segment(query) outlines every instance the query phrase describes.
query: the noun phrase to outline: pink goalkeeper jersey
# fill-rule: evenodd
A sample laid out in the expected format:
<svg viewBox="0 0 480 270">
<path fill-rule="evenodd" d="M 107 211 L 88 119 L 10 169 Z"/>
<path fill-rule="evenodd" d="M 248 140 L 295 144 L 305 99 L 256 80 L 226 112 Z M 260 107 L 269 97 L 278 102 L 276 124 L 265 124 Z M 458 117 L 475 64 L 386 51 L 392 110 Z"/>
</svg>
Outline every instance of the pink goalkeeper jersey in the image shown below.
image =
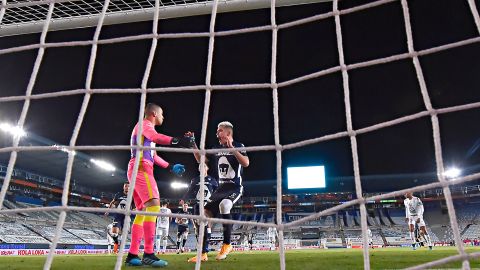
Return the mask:
<svg viewBox="0 0 480 270">
<path fill-rule="evenodd" d="M 142 135 L 140 139 L 142 145 L 148 147 L 155 147 L 157 143 L 163 145 L 169 145 L 173 138 L 169 136 L 158 133 L 155 129 L 153 123 L 144 118 L 143 123 Z M 168 167 L 169 163 L 164 160 L 157 155 L 155 150 L 143 150 L 140 154 L 141 161 L 148 161 L 153 163 L 164 168 Z M 138 122 L 132 132 L 131 136 L 130 145 L 133 146 L 137 145 L 138 127 Z M 136 150 L 131 148 L 131 158 L 130 162 L 134 161 L 136 157 Z"/>
</svg>

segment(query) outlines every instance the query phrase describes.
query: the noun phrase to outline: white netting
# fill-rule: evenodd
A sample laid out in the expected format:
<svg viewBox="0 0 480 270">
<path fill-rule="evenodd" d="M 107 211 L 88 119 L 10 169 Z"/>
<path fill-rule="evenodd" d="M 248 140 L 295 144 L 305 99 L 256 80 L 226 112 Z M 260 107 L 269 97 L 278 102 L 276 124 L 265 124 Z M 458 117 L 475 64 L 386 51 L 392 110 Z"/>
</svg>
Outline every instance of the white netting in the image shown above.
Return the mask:
<svg viewBox="0 0 480 270">
<path fill-rule="evenodd" d="M 463 246 L 450 191 L 450 186 L 480 178 L 480 174 L 473 174 L 447 181 L 444 177 L 444 169 L 438 115 L 458 111 L 479 108 L 480 102 L 438 109 L 433 108 L 418 57 L 474 43 L 480 42 L 480 36 L 415 52 L 407 0 L 401 0 L 407 39 L 408 52 L 373 60 L 351 64 L 345 64 L 340 16 L 397 1 L 398 0 L 383 0 L 338 11 L 338 0 L 333 1 L 333 11 L 328 13 L 281 24 L 276 23 L 275 0 L 271 0 L 271 25 L 216 32 L 215 28 L 218 0 L 213 1 L 209 32 L 197 33 L 158 34 L 159 0 L 155 0 L 155 9 L 152 34 L 106 39 L 99 39 L 105 17 L 110 1 L 105 0 L 100 18 L 98 22 L 93 40 L 65 42 L 45 42 L 56 1 L 47 1 L 49 8 L 39 43 L 0 50 L 0 54 L 6 54 L 28 50 L 38 49 L 38 53 L 25 95 L 17 96 L 1 97 L 0 102 L 25 101 L 17 125 L 23 127 L 31 100 L 83 94 L 84 98 L 68 148 L 70 150 L 126 150 L 135 149 L 138 157 L 141 150 L 151 150 L 190 153 L 195 152 L 201 154 L 201 162 L 205 162 L 205 155 L 227 150 L 205 149 L 206 133 L 212 91 L 218 90 L 247 89 L 272 89 L 275 144 L 241 148 L 247 151 L 276 151 L 277 168 L 277 199 L 276 216 L 278 221 L 282 221 L 282 186 L 281 181 L 282 151 L 303 146 L 343 137 L 350 137 L 357 199 L 342 204 L 286 224 L 260 223 L 206 218 L 201 203 L 200 215 L 193 217 L 200 221 L 201 226 L 199 239 L 201 243 L 206 222 L 240 224 L 264 227 L 276 227 L 279 235 L 280 269 L 285 270 L 285 259 L 283 234 L 286 229 L 358 204 L 360 205 L 364 265 L 364 269 L 370 269 L 370 262 L 367 239 L 367 217 L 365 204 L 367 200 L 377 200 L 402 195 L 409 191 L 419 191 L 439 187 L 443 188 L 454 238 L 459 254 L 414 267 L 410 269 L 423 269 L 453 261 L 463 261 L 463 269 L 469 269 L 469 259 L 480 257 L 480 252 L 467 254 Z M 141 146 L 139 140 L 134 147 L 122 145 L 98 146 L 76 146 L 77 138 L 92 94 L 115 93 L 141 93 L 140 109 L 138 119 L 142 122 L 147 93 L 170 92 L 175 91 L 205 91 L 205 99 L 200 146 L 200 150 L 176 149 L 162 147 L 150 148 Z M 367 198 L 363 197 L 359 165 L 356 135 L 365 133 L 427 116 L 431 117 L 438 182 L 419 186 Z M 421 112 L 360 129 L 353 129 L 352 122 L 348 71 L 379 64 L 402 60 L 412 58 L 426 110 Z M 347 127 L 346 131 L 284 145 L 280 142 L 279 127 L 278 88 L 283 87 L 336 72 L 342 73 Z M 335 20 L 339 65 L 303 76 L 282 82 L 277 82 L 277 35 L 279 30 L 333 17 Z M 215 37 L 254 32 L 258 31 L 272 31 L 272 47 L 271 78 L 270 83 L 251 84 L 211 85 L 211 79 Z M 209 37 L 207 69 L 204 85 L 155 88 L 148 88 L 147 85 L 158 40 L 169 38 L 185 38 L 188 37 Z M 152 44 L 140 88 L 120 89 L 92 89 L 91 85 L 98 45 L 116 43 L 144 39 L 152 39 Z M 86 79 L 85 88 L 42 94 L 32 94 L 45 49 L 68 46 L 92 46 Z M 150 213 L 130 210 L 108 209 L 68 206 L 68 193 L 74 157 L 73 151 L 69 151 L 67 167 L 62 199 L 62 206 L 54 207 L 0 210 L 0 213 L 34 212 L 44 210 L 55 210 L 60 212 L 55 234 L 51 247 L 52 252 L 56 247 L 65 222 L 66 212 L 72 211 L 124 213 L 126 224 L 130 224 L 130 214 L 152 215 Z M 12 147 L 1 148 L 0 153 L 11 152 L 8 168 L 0 194 L 0 206 L 2 205 L 9 186 L 18 151 L 35 151 L 58 150 L 53 146 L 19 146 L 19 137 L 15 137 Z M 477 29 L 480 35 L 480 19 L 474 0 L 467 0 Z M 6 0 L 2 0 L 0 15 L 0 23 L 9 7 Z M 50 269 L 54 252 L 49 253 L 43 269 Z M 140 160 L 136 160 L 132 181 L 134 186 Z M 117 258 L 115 269 L 120 269 L 122 265 L 121 251 Z M 127 239 L 127 234 L 123 233 L 121 249 L 123 250 Z M 127 199 L 129 205 L 132 201 L 133 189 L 130 189 Z M 174 217 L 184 217 L 179 214 L 164 215 Z M 201 260 L 196 263 L 196 269 L 200 269 Z M 206 171 L 201 171 L 201 182 Z M 199 187 L 204 188 L 203 181 Z M 202 251 L 198 250 L 197 255 Z"/>
</svg>

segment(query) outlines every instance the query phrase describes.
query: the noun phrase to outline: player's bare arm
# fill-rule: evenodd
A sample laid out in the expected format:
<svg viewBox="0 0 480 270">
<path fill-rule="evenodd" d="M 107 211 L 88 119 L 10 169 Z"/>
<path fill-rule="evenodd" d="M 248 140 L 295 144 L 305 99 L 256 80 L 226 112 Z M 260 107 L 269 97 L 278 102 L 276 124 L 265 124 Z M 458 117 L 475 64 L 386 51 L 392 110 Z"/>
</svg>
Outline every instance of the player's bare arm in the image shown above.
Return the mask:
<svg viewBox="0 0 480 270">
<path fill-rule="evenodd" d="M 239 151 L 232 151 L 233 154 L 242 167 L 248 167 L 249 165 L 249 160 L 248 156 L 246 156 L 242 155 Z M 230 148 L 235 148 L 233 145 L 233 138 L 230 134 L 228 137 L 227 135 L 227 147 Z"/>
</svg>

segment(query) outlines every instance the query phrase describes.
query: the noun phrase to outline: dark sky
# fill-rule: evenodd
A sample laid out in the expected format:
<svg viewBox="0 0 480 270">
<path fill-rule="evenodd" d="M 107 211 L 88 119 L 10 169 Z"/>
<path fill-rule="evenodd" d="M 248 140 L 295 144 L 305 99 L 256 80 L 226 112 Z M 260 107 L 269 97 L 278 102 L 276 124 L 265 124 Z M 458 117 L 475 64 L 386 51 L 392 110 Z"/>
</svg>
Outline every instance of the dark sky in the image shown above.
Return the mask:
<svg viewBox="0 0 480 270">
<path fill-rule="evenodd" d="M 425 110 L 412 59 L 349 71 L 353 126 L 358 129 Z M 279 89 L 280 127 L 281 144 L 285 144 L 347 130 L 341 72 L 332 74 Z M 423 118 L 358 136 L 361 175 L 435 172 L 434 150 L 430 117 Z M 406 37 L 400 1 L 341 17 L 346 64 L 351 64 L 407 52 Z M 435 109 L 480 101 L 480 45 L 476 43 L 426 56 L 420 58 L 431 100 Z M 229 119 L 235 126 L 235 139 L 249 146 L 274 144 L 272 92 L 268 88 L 242 91 L 217 91 L 212 94 L 207 142 L 211 147 L 215 142 L 216 123 Z M 279 31 L 277 79 L 281 82 L 338 65 L 334 18 L 328 19 Z M 271 31 L 215 38 L 212 84 L 257 83 L 270 83 Z M 415 48 L 421 50 L 478 36 L 467 1 L 435 0 L 409 1 Z M 94 94 L 91 99 L 78 139 L 77 145 L 126 145 L 138 117 L 140 94 Z M 205 83 L 208 38 L 159 40 L 148 87 L 200 85 Z M 99 46 L 93 79 L 92 88 L 140 88 L 151 43 L 150 39 L 125 43 Z M 91 47 L 47 48 L 33 94 L 84 88 Z M 480 163 L 480 152 L 476 151 L 480 138 L 480 108 L 439 116 L 445 165 L 472 166 Z M 343 138 L 283 152 L 283 166 L 322 164 L 326 166 L 328 191 L 354 190 L 353 180 L 336 181 L 335 177 L 354 175 L 349 138 Z M 29 131 L 63 144 L 68 145 L 84 95 L 32 100 L 24 127 Z M 165 123 L 158 131 L 177 136 L 188 130 L 200 134 L 205 91 L 148 94 L 147 101 L 160 104 L 165 110 Z M 31 50 L 12 54 L 0 55 L 0 96 L 23 95 L 38 51 Z M 216 31 L 270 24 L 270 10 L 258 10 L 217 15 Z M 275 180 L 275 152 L 250 152 L 251 166 L 245 170 L 245 181 Z M 159 21 L 160 33 L 208 32 L 210 15 Z M 277 9 L 277 24 L 332 11 L 331 2 Z M 104 26 L 100 38 L 106 38 L 151 33 L 151 21 L 124 25 Z M 91 40 L 95 29 L 91 28 L 48 33 L 47 42 Z M 125 151 L 89 151 L 92 156 L 112 161 L 116 167 L 125 169 L 130 155 Z M 0 103 L 0 121 L 18 121 L 23 102 Z M 0 38 L 0 49 L 39 42 L 39 34 Z M 186 179 L 197 174 L 192 155 L 184 154 L 160 153 L 168 161 L 186 163 L 188 171 Z M 381 183 L 384 190 L 411 186 L 415 183 L 408 179 L 401 183 Z M 166 183 L 172 176 L 157 168 L 156 179 Z M 352 0 L 339 3 L 342 9 L 369 2 Z M 363 185 L 365 191 L 375 191 L 376 182 Z"/>
</svg>

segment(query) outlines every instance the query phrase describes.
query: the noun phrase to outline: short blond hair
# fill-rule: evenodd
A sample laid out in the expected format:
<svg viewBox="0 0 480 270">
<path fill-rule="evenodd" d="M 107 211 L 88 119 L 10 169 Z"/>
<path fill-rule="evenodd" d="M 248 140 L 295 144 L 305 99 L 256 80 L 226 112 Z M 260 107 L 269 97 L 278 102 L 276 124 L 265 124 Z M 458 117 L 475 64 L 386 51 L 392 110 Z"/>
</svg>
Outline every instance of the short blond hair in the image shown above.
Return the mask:
<svg viewBox="0 0 480 270">
<path fill-rule="evenodd" d="M 233 129 L 233 124 L 231 122 L 227 121 L 223 121 L 219 123 L 217 127 L 218 128 L 222 126 L 223 127 L 228 127 L 232 129 Z"/>
</svg>

